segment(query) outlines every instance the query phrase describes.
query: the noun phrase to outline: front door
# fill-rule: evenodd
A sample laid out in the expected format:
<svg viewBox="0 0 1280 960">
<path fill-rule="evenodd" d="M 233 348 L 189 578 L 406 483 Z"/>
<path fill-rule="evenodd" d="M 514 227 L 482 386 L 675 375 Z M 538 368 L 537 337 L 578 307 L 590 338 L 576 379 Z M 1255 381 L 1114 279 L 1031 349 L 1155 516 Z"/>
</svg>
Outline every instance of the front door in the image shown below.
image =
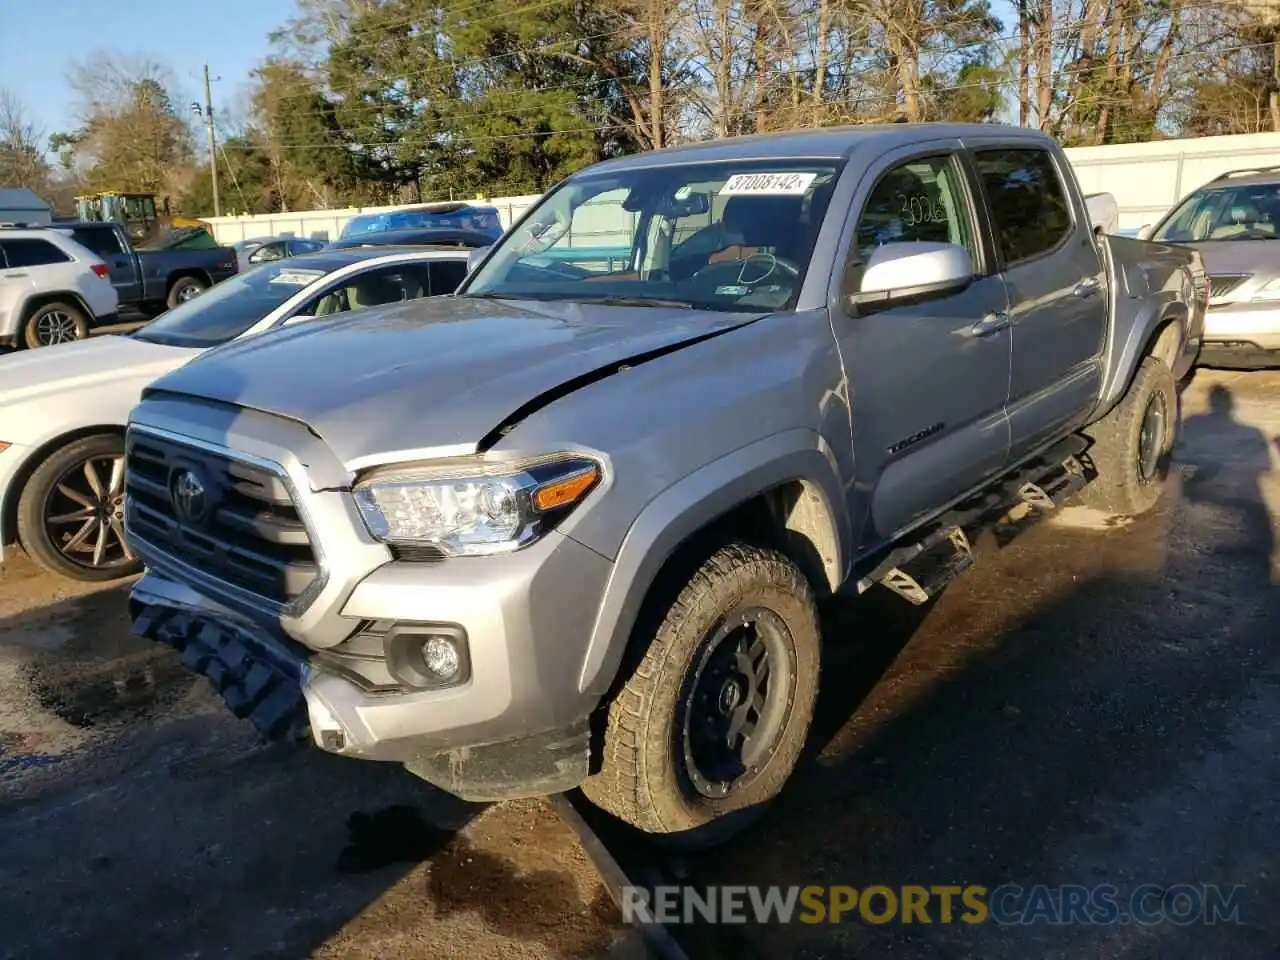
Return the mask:
<svg viewBox="0 0 1280 960">
<path fill-rule="evenodd" d="M 859 549 L 872 547 L 981 484 L 1006 464 L 1009 431 L 1005 414 L 1010 364 L 1010 333 L 1002 322 L 1007 306 L 1005 288 L 979 238 L 976 189 L 959 162 L 958 146 L 888 162 L 868 188 L 859 189 L 859 212 L 847 257 L 850 272 L 846 288 L 856 288 L 857 272 L 878 245 L 910 241 L 946 242 L 967 248 L 974 266 L 974 280 L 963 290 L 937 298 L 833 318 L 851 388 L 850 400 L 855 464 L 852 516 L 863 518 Z"/>
<path fill-rule="evenodd" d="M 991 143 L 975 144 L 972 154 L 987 201 L 1009 298 L 1012 339 L 1012 365 L 1008 406 L 1012 461 L 1019 461 L 1055 438 L 1081 425 L 1100 392 L 1109 307 L 1104 273 L 1091 228 L 1082 209 L 1074 210 L 1058 161 L 1046 148 L 1024 143 Z"/>
</svg>

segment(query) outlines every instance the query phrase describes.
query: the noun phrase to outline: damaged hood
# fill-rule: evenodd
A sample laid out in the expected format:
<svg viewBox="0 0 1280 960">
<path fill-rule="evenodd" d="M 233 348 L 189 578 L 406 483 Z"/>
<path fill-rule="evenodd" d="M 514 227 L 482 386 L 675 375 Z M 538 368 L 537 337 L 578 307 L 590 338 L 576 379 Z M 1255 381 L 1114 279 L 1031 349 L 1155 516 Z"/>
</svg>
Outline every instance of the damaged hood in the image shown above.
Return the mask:
<svg viewBox="0 0 1280 960">
<path fill-rule="evenodd" d="M 216 349 L 156 383 L 153 389 L 211 399 L 288 418 L 309 426 L 349 468 L 398 459 L 391 454 L 472 451 L 483 438 L 518 411 L 544 395 L 614 365 L 742 325 L 763 315 L 652 307 L 619 307 L 567 302 L 520 302 L 448 297 L 366 310 L 330 320 L 308 321 L 265 336 L 253 337 Z"/>
</svg>

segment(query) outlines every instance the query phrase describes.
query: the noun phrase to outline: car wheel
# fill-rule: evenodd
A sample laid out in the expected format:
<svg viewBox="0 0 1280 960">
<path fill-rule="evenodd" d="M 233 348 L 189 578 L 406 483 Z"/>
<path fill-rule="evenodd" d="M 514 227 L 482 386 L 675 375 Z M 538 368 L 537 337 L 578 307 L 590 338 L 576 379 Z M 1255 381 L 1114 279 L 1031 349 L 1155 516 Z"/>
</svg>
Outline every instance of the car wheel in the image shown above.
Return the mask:
<svg viewBox="0 0 1280 960">
<path fill-rule="evenodd" d="M 24 328 L 24 341 L 28 348 L 37 348 L 81 340 L 88 336 L 89 329 L 88 318 L 82 309 L 73 304 L 64 302 L 52 302 L 39 307 L 27 318 Z"/>
<path fill-rule="evenodd" d="M 659 623 L 639 663 L 607 706 L 601 769 L 581 786 L 586 796 L 599 807 L 670 845 L 692 850 L 723 842 L 760 816 L 785 783 L 802 752 L 812 717 L 819 677 L 820 631 L 814 594 L 799 568 L 780 552 L 734 542 L 714 552 L 689 578 L 674 600 L 649 615 Z"/>
<path fill-rule="evenodd" d="M 1177 435 L 1179 403 L 1177 388 L 1171 371 L 1163 361 L 1149 356 L 1142 361 L 1124 397 L 1106 416 L 1086 430 L 1085 434 L 1093 441 L 1087 453 L 1096 472 L 1095 478 L 1080 491 L 1080 502 L 1115 515 L 1134 516 L 1150 510 L 1160 498 L 1169 466 L 1169 455 Z"/>
<path fill-rule="evenodd" d="M 198 296 L 208 288 L 207 284 L 199 278 L 193 277 L 179 277 L 170 288 L 166 301 L 167 307 L 171 309 Z"/>
<path fill-rule="evenodd" d="M 80 581 L 106 581 L 132 575 L 142 567 L 124 540 L 124 444 L 121 436 L 102 434 L 75 440 L 52 453 L 36 468 L 24 486 L 18 504 L 18 538 L 29 556 L 48 570 Z"/>
</svg>

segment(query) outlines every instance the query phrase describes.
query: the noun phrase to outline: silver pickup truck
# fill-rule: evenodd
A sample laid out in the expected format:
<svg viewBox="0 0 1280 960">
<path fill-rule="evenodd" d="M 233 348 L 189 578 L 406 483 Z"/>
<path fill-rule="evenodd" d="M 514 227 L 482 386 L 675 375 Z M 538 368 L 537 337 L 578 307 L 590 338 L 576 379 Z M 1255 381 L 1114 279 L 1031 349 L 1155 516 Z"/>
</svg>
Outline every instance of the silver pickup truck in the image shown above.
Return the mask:
<svg viewBox="0 0 1280 960">
<path fill-rule="evenodd" d="M 1096 235 L 1063 152 L 1041 133 L 995 126 L 892 125 L 742 138 L 627 157 L 588 168 L 558 185 L 480 259 L 457 296 L 308 324 L 216 350 L 152 385 L 132 415 L 127 440 L 127 537 L 148 568 L 130 596 L 135 631 L 171 645 L 224 696 L 229 708 L 270 735 L 307 735 L 336 755 L 398 762 L 442 789 L 476 801 L 546 794 L 580 786 L 595 803 L 641 829 L 691 847 L 716 842 L 747 824 L 783 786 L 806 744 L 822 660 L 818 599 L 883 586 L 922 604 L 972 561 L 967 532 L 1014 507 L 1048 508 L 1075 494 L 1114 513 L 1139 514 L 1157 502 L 1177 426 L 1177 383 L 1195 359 L 1208 289 L 1197 254 L 1182 248 Z"/>
</svg>

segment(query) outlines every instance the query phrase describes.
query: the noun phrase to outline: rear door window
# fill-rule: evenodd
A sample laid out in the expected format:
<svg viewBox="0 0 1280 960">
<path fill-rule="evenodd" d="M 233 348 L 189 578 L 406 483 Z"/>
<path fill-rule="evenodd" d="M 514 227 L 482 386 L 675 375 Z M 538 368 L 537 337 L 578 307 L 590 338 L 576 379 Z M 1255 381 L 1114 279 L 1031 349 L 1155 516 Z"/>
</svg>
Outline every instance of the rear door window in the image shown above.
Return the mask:
<svg viewBox="0 0 1280 960">
<path fill-rule="evenodd" d="M 429 263 L 430 296 L 436 296 L 454 293 L 465 277 L 467 272 L 466 262 L 461 260 L 440 260 Z"/>
<path fill-rule="evenodd" d="M 1054 250 L 1073 229 L 1069 201 L 1052 157 L 1047 151 L 1037 148 L 1000 148 L 975 151 L 974 156 L 992 213 L 997 240 L 1007 266 Z"/>
<path fill-rule="evenodd" d="M 59 263 L 70 262 L 72 258 L 52 243 L 44 239 L 25 238 L 0 241 L 0 248 L 3 248 L 9 268 L 32 267 Z"/>
</svg>

